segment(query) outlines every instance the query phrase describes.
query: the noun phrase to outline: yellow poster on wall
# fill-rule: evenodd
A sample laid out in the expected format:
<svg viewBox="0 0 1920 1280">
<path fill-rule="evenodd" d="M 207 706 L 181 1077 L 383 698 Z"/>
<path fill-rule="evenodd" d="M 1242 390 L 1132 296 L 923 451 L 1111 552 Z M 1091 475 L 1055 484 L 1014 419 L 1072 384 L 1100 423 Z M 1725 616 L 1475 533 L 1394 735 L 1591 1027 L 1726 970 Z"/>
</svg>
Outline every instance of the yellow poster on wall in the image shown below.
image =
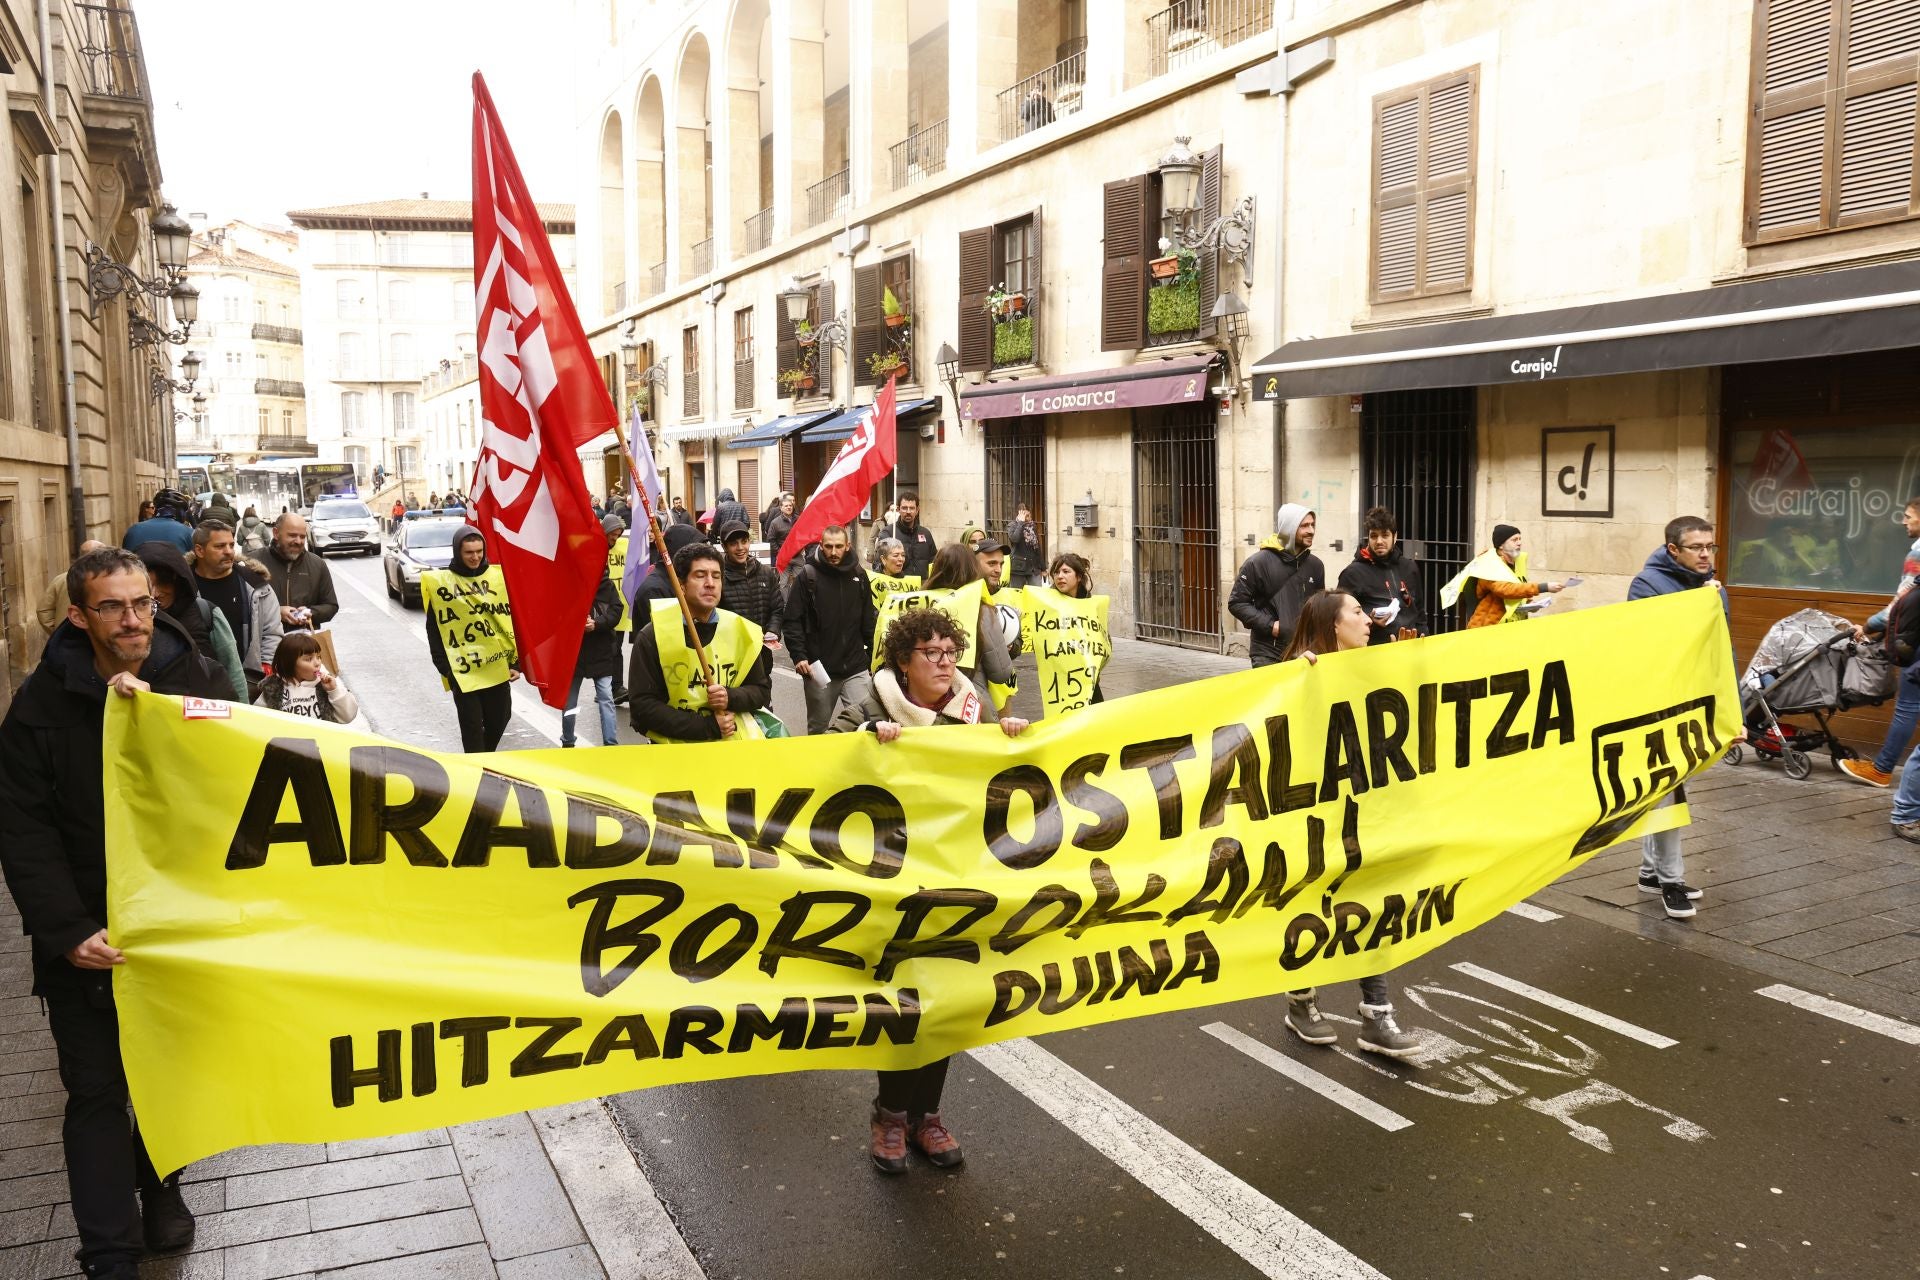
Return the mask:
<svg viewBox="0 0 1920 1280">
<path fill-rule="evenodd" d="M 128 958 L 114 973 L 124 1058 L 144 1139 L 163 1172 L 228 1147 L 406 1132 L 664 1083 L 817 1068 L 901 1069 L 999 1039 L 1260 996 L 1388 971 L 1480 924 L 1607 846 L 1685 821 L 1684 806 L 1654 807 L 1721 754 L 1740 722 L 1730 648 L 1717 593 L 1701 591 L 1252 670 L 1134 695 L 1006 736 L 994 725 L 910 729 L 888 744 L 870 734 L 585 751 L 442 754 L 239 705 L 224 719 L 188 719 L 176 697 L 109 698 L 105 754 L 111 938 Z M 1524 806 L 1526 820 L 1488 826 L 1489 796 Z"/>
</svg>

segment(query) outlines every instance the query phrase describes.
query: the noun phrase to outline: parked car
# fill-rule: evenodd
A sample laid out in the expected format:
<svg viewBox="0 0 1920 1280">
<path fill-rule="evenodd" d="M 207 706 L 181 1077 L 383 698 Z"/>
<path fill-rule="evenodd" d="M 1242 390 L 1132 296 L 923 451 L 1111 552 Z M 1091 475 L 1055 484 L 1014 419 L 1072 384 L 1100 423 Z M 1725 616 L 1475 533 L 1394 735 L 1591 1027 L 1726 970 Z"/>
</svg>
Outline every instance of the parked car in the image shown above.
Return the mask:
<svg viewBox="0 0 1920 1280">
<path fill-rule="evenodd" d="M 380 554 L 381 525 L 374 513 L 358 498 L 322 498 L 314 504 L 309 519 L 309 544 L 312 550 L 323 556 L 336 552 L 372 555 Z"/>
<path fill-rule="evenodd" d="M 410 608 L 421 604 L 420 574 L 426 569 L 445 569 L 451 562 L 453 537 L 467 522 L 463 515 L 440 512 L 409 512 L 387 545 L 383 560 L 388 595 Z"/>
</svg>

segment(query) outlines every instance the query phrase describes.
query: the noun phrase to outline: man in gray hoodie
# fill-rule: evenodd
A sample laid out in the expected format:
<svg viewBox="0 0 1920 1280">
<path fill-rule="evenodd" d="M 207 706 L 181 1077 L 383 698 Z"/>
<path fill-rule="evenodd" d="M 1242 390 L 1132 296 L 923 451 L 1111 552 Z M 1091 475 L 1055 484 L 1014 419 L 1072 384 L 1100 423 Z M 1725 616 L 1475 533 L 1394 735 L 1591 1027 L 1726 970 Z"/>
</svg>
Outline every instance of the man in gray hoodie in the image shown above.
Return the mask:
<svg viewBox="0 0 1920 1280">
<path fill-rule="evenodd" d="M 1241 567 L 1228 601 L 1229 612 L 1249 630 L 1251 665 L 1256 668 L 1278 662 L 1291 639 L 1304 602 L 1327 584 L 1323 563 L 1311 552 L 1316 528 L 1315 513 L 1300 504 L 1288 503 L 1278 508 L 1275 534 L 1265 539 Z"/>
</svg>

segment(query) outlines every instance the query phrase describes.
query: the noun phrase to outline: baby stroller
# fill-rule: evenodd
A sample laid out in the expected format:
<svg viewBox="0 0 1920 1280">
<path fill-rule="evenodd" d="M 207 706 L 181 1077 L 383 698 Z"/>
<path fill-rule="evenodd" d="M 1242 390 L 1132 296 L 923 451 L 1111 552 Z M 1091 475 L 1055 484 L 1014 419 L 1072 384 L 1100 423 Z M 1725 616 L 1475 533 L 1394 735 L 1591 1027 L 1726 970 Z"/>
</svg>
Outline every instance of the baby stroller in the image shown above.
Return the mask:
<svg viewBox="0 0 1920 1280">
<path fill-rule="evenodd" d="M 1763 761 L 1781 760 L 1786 775 L 1800 781 L 1812 772 L 1811 753 L 1826 748 L 1837 772 L 1842 761 L 1859 755 L 1835 736 L 1828 721 L 1832 715 L 1861 706 L 1876 705 L 1894 695 L 1898 671 L 1877 645 L 1854 642 L 1851 622 L 1818 609 L 1802 609 L 1769 628 L 1741 680 L 1742 708 L 1754 753 Z M 1781 722 L 1784 715 L 1811 715 L 1819 727 L 1810 729 Z M 1741 763 L 1744 752 L 1737 744 L 1724 757 L 1731 765 Z"/>
</svg>

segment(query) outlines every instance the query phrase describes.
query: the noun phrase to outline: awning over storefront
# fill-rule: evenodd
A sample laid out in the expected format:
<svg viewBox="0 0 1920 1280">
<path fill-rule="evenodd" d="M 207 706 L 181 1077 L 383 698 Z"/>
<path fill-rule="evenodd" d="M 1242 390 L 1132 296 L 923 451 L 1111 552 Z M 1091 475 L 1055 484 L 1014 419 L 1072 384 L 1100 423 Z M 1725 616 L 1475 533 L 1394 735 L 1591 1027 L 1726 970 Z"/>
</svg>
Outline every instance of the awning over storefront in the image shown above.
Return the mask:
<svg viewBox="0 0 1920 1280">
<path fill-rule="evenodd" d="M 1920 262 L 1902 262 L 1760 280 L 1683 293 L 1540 312 L 1417 326 L 1285 344 L 1253 367 L 1255 398 L 1268 400 L 1607 375 L 1805 358 L 1920 345 Z"/>
<path fill-rule="evenodd" d="M 704 439 L 718 440 L 727 439 L 740 435 L 751 427 L 751 420 L 727 420 L 718 422 L 681 423 L 667 426 L 661 430 L 659 437 L 662 442 L 680 442 Z"/>
<path fill-rule="evenodd" d="M 577 456 L 582 459 L 599 458 L 609 449 L 617 447 L 618 441 L 616 435 L 611 429 L 576 447 Z"/>
<path fill-rule="evenodd" d="M 730 449 L 755 449 L 776 445 L 790 435 L 841 412 L 838 408 L 777 417 L 729 440 L 726 447 Z"/>
<path fill-rule="evenodd" d="M 961 419 L 970 422 L 1005 417 L 1167 405 L 1202 400 L 1208 395 L 1207 371 L 1217 357 L 1210 353 L 1159 360 L 1150 359 L 1118 368 L 979 386 L 961 390 Z"/>
<path fill-rule="evenodd" d="M 857 428 L 862 418 L 871 412 L 872 405 L 863 405 L 847 410 L 804 430 L 800 438 L 803 443 L 837 442 L 849 438 Z M 937 397 L 905 401 L 896 406 L 896 426 L 905 426 L 912 419 L 937 408 L 939 403 Z"/>
</svg>

